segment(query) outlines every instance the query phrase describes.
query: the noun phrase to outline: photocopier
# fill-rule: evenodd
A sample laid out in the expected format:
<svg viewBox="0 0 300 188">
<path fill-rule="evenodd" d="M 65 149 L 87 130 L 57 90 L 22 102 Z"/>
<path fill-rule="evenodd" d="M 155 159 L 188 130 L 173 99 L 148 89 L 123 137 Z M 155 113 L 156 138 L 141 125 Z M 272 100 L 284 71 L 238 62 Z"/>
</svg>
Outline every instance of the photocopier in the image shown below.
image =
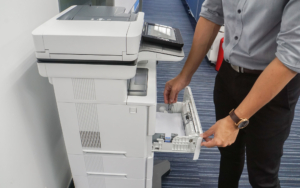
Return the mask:
<svg viewBox="0 0 300 188">
<path fill-rule="evenodd" d="M 202 129 L 190 87 L 185 88 L 183 101 L 172 105 L 164 104 L 157 104 L 156 66 L 158 61 L 181 61 L 184 57 L 183 50 L 151 41 L 143 41 L 142 33 L 145 28 L 144 13 L 124 13 L 125 9 L 121 7 L 112 7 L 83 5 L 81 6 L 72 6 L 35 29 L 32 33 L 35 46 L 38 69 L 41 76 L 48 77 L 49 81 L 53 85 L 62 129 L 72 175 L 76 188 L 152 188 L 153 167 L 154 161 L 153 157 L 155 152 L 194 153 L 194 160 L 199 158 Z M 169 27 L 155 25 L 150 33 L 163 40 L 173 32 Z M 165 119 L 165 115 L 170 115 L 171 125 L 164 127 L 169 121 Z M 181 121 L 173 121 L 175 117 Z M 158 121 L 166 123 L 157 124 Z M 175 122 L 180 122 L 179 127 Z M 174 125 L 174 131 L 170 130 Z"/>
</svg>

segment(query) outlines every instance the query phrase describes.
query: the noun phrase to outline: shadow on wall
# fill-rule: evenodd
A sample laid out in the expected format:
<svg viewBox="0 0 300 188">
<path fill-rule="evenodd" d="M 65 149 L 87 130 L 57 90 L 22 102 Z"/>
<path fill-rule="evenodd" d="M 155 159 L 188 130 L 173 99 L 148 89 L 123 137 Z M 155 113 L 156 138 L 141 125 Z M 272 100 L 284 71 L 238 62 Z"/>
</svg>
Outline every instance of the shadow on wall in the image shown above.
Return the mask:
<svg viewBox="0 0 300 188">
<path fill-rule="evenodd" d="M 60 182 L 64 182 L 63 185 L 67 185 L 62 188 L 66 188 L 70 181 L 71 174 L 64 142 L 55 99 L 53 87 L 48 81 L 48 78 L 41 77 L 38 72 L 37 65 L 35 61 L 35 56 L 31 55 L 23 64 L 32 64 L 17 81 L 12 88 L 16 96 L 14 97 L 21 108 L 20 110 L 24 118 L 24 134 L 25 132 L 31 143 L 33 155 L 36 161 L 36 164 L 39 169 L 40 174 L 43 179 L 43 183 L 49 187 L 53 187 L 58 188 L 62 186 Z M 56 185 L 53 184 L 54 181 Z"/>
</svg>

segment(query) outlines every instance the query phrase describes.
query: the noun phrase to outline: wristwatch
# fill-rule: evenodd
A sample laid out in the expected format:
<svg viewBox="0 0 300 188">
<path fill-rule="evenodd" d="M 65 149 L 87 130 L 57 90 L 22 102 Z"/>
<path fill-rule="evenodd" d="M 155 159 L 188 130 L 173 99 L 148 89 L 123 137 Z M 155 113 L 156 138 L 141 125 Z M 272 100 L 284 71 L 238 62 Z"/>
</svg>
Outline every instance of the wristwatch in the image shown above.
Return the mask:
<svg viewBox="0 0 300 188">
<path fill-rule="evenodd" d="M 235 123 L 235 124 L 239 129 L 243 129 L 249 125 L 249 121 L 248 119 L 240 118 L 235 114 L 234 109 L 230 111 L 229 115 L 231 118 Z"/>
</svg>

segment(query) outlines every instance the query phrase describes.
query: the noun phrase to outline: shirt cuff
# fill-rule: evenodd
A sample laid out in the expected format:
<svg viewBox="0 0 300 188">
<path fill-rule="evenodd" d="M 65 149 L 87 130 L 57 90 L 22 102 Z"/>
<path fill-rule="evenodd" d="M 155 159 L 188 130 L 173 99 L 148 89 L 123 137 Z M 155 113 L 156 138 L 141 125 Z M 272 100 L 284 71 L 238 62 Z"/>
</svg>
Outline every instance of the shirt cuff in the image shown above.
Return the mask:
<svg viewBox="0 0 300 188">
<path fill-rule="evenodd" d="M 300 62 L 299 62 L 295 65 L 291 65 L 291 63 L 286 60 L 285 56 L 278 52 L 275 53 L 277 54 L 275 54 L 278 59 L 288 68 L 293 71 L 296 71 L 294 72 L 300 73 Z"/>
<path fill-rule="evenodd" d="M 209 10 L 208 8 L 202 7 L 202 9 L 200 15 L 200 16 L 205 18 L 210 21 L 215 23 L 216 24 L 221 26 L 224 25 L 224 18 L 222 17 L 216 12 Z"/>
</svg>

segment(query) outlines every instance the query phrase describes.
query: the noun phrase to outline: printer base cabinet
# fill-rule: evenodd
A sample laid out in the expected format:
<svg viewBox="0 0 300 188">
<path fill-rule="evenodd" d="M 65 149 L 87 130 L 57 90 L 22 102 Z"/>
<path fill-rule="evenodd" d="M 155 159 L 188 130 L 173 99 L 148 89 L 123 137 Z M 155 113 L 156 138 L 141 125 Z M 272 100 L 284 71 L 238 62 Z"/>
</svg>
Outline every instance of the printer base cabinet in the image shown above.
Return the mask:
<svg viewBox="0 0 300 188">
<path fill-rule="evenodd" d="M 100 95 L 102 82 L 97 79 L 84 79 L 55 78 L 51 79 L 54 86 L 59 114 L 64 138 L 73 177 L 76 188 L 152 188 L 153 176 L 153 157 L 155 152 L 194 153 L 194 160 L 198 159 L 200 152 L 200 146 L 202 129 L 191 90 L 188 86 L 185 90 L 183 101 L 169 106 L 165 104 L 143 104 L 132 102 L 133 98 L 138 101 L 140 99 L 148 96 L 126 96 L 131 99 L 131 103 L 126 102 L 122 102 L 124 98 L 120 98 L 119 102 L 112 104 L 103 103 L 101 99 L 108 96 Z M 116 88 L 124 90 L 124 82 L 120 81 L 109 81 L 112 90 Z M 150 90 L 152 85 L 148 85 L 149 90 L 147 95 L 156 95 L 156 90 Z M 119 89 L 110 98 L 117 98 L 117 93 L 123 95 Z M 153 70 L 149 68 L 150 76 Z"/>
<path fill-rule="evenodd" d="M 129 179 L 122 177 L 116 178 L 118 177 L 101 176 L 89 175 L 87 176 L 74 176 L 74 181 L 76 188 L 88 188 L 86 187 L 93 188 L 144 188 L 146 185 L 146 188 L 152 188 L 152 179 Z"/>
<path fill-rule="evenodd" d="M 66 147 L 73 177 L 76 188 L 152 188 L 153 174 L 154 152 L 194 153 L 194 159 L 198 159 L 200 152 L 200 143 L 202 139 L 199 135 L 202 131 L 198 114 L 192 94 L 191 89 L 187 86 L 184 96 L 184 101 L 173 104 L 168 111 L 168 105 L 164 104 L 156 104 L 156 125 L 154 133 L 150 132 L 148 117 L 151 112 L 149 107 L 145 106 L 116 104 L 112 105 L 98 103 L 94 101 L 88 102 L 84 101 L 80 102 L 76 101 L 72 101 L 68 102 L 62 101 L 57 102 Z M 175 117 L 179 121 L 173 121 Z"/>
</svg>

